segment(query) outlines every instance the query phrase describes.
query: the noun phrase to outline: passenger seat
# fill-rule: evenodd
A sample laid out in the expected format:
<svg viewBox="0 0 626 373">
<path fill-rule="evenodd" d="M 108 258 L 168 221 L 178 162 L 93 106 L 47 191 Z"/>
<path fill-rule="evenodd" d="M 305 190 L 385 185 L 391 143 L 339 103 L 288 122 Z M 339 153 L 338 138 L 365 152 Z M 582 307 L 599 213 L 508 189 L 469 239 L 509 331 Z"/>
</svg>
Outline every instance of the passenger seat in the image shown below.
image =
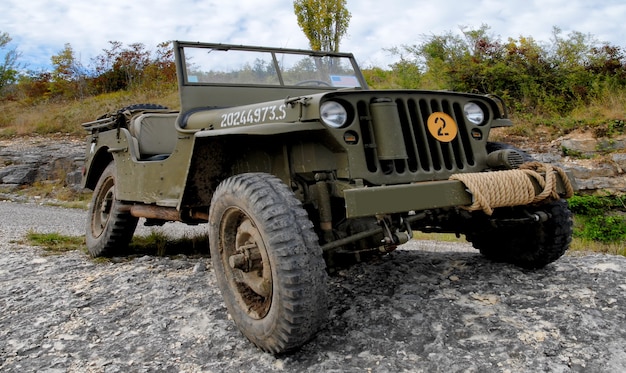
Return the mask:
<svg viewBox="0 0 626 373">
<path fill-rule="evenodd" d="M 173 113 L 145 113 L 133 118 L 129 129 L 131 133 L 136 140 L 136 144 L 140 155 L 140 160 L 161 160 L 167 158 L 173 151 L 176 145 L 177 139 L 177 132 L 175 127 L 175 123 L 179 113 L 175 112 Z"/>
</svg>

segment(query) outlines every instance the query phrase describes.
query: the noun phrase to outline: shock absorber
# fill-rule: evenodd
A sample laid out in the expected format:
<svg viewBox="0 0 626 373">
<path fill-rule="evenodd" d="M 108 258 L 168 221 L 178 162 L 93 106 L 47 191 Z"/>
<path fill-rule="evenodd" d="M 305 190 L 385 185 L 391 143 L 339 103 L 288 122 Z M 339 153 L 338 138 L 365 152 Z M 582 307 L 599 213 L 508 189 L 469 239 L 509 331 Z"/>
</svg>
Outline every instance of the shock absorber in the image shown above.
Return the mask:
<svg viewBox="0 0 626 373">
<path fill-rule="evenodd" d="M 319 173 L 315 175 L 316 185 L 316 192 L 319 216 L 320 218 L 320 228 L 323 233 L 324 241 L 327 243 L 333 241 L 334 239 L 332 223 L 332 212 L 330 198 L 330 193 L 326 181 L 328 178 L 327 174 Z"/>
</svg>

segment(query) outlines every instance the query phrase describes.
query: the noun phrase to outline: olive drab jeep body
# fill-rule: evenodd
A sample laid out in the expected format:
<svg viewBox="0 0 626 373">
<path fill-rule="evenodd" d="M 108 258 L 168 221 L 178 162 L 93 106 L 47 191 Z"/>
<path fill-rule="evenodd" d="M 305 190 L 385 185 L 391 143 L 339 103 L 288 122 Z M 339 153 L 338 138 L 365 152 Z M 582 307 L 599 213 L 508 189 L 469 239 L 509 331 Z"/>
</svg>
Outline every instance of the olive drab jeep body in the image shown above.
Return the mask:
<svg viewBox="0 0 626 373">
<path fill-rule="evenodd" d="M 181 109 L 174 111 L 158 105 L 137 103 L 82 125 L 89 131 L 84 186 L 94 191 L 88 214 L 85 240 L 92 256 L 124 254 L 140 217 L 152 226 L 174 221 L 190 224 L 207 223 L 214 272 L 229 313 L 244 335 L 263 350 L 277 354 L 300 346 L 314 336 L 326 318 L 326 276 L 332 269 L 389 252 L 411 239 L 414 230 L 463 234 L 485 257 L 529 268 L 540 268 L 564 255 L 572 237 L 572 219 L 564 199 L 572 193 L 571 179 L 563 171 L 533 161 L 529 155 L 506 144 L 488 140 L 492 128 L 511 126 L 503 100 L 494 96 L 442 91 L 396 90 L 370 90 L 352 54 L 174 41 Z"/>
</svg>

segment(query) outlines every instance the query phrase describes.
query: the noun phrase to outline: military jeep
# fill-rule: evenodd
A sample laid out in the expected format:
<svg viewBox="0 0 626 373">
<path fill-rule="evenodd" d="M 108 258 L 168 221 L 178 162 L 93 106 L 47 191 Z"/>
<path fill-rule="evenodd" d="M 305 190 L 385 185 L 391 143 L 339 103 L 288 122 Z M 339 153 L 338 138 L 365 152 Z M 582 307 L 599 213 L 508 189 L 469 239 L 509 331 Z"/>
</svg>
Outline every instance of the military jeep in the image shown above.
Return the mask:
<svg viewBox="0 0 626 373">
<path fill-rule="evenodd" d="M 503 143 L 488 140 L 492 128 L 511 126 L 503 101 L 496 96 L 440 91 L 398 90 L 370 90 L 352 54 L 174 41 L 181 110 L 173 111 L 155 104 L 131 105 L 82 125 L 89 133 L 83 186 L 93 190 L 86 226 L 86 242 L 91 256 L 124 255 L 140 218 L 149 226 L 172 221 L 194 224 L 208 223 L 210 252 L 217 282 L 230 315 L 245 336 L 263 350 L 276 354 L 297 348 L 313 337 L 326 319 L 326 276 L 336 268 L 385 254 L 413 238 L 413 231 L 462 233 L 485 258 L 537 269 L 561 257 L 567 249 L 572 236 L 572 219 L 565 200 L 574 190 L 569 176 L 561 170 L 534 162 L 528 154 Z"/>
</svg>

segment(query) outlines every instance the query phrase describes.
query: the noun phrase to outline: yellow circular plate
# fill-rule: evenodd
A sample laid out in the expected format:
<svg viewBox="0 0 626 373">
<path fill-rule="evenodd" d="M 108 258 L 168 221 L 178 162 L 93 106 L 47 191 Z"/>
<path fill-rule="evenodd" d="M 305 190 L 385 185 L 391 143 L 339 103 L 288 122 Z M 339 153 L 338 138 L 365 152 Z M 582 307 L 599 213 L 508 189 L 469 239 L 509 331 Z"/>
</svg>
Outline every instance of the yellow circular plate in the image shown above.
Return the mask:
<svg viewBox="0 0 626 373">
<path fill-rule="evenodd" d="M 458 133 L 458 127 L 453 118 L 449 115 L 445 113 L 441 112 L 435 112 L 428 117 L 427 124 L 430 134 L 436 139 L 441 142 L 450 142 L 455 139 Z"/>
</svg>

